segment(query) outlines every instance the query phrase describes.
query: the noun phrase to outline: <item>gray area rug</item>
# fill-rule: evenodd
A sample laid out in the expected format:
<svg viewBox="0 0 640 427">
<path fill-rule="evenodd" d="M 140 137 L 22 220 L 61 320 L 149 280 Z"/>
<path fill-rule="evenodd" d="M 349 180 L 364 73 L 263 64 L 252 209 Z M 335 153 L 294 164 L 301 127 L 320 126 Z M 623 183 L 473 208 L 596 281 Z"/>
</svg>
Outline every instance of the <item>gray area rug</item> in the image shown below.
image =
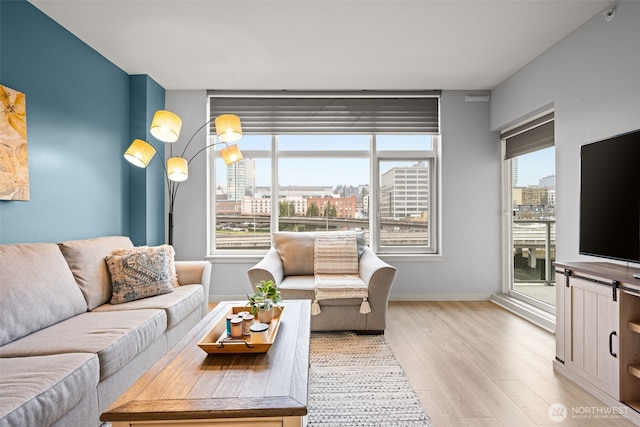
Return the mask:
<svg viewBox="0 0 640 427">
<path fill-rule="evenodd" d="M 401 367 L 387 344 L 383 335 L 358 335 L 351 333 L 314 333 L 311 336 L 309 396 L 308 397 L 308 427 L 351 426 L 373 426 L 377 427 L 390 426 L 431 426 L 429 418 L 424 412 L 418 398 Z"/>
</svg>

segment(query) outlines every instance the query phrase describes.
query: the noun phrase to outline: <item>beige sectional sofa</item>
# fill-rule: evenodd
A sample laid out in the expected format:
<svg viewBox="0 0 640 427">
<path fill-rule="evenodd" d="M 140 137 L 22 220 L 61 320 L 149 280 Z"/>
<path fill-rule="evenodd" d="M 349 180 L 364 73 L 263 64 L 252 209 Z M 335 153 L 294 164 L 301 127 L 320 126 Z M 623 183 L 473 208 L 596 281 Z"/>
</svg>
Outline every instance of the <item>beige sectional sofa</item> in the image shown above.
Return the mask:
<svg viewBox="0 0 640 427">
<path fill-rule="evenodd" d="M 383 261 L 368 247 L 363 233 L 356 233 L 358 261 L 357 269 L 359 278 L 365 283 L 368 289 L 368 301 L 371 311 L 365 314 L 361 312 L 362 298 L 333 298 L 320 301 L 321 313 L 311 316 L 311 331 L 340 331 L 349 330 L 364 334 L 383 334 L 386 327 L 386 312 L 391 289 L 396 273 L 396 268 Z M 263 280 L 271 280 L 276 283 L 283 299 L 315 299 L 314 254 L 316 232 L 276 232 L 273 236 L 273 245 L 262 260 L 252 267 L 248 272 L 248 278 L 255 292 L 255 284 Z"/>
<path fill-rule="evenodd" d="M 168 293 L 119 304 L 110 304 L 112 285 L 105 259 L 114 249 L 133 247 L 129 237 L 110 236 L 62 243 L 39 243 L 0 245 L 0 427 L 16 426 L 71 426 L 96 427 L 100 425 L 99 416 L 107 407 L 179 340 L 207 313 L 211 265 L 204 261 L 174 262 L 179 284 Z"/>
</svg>

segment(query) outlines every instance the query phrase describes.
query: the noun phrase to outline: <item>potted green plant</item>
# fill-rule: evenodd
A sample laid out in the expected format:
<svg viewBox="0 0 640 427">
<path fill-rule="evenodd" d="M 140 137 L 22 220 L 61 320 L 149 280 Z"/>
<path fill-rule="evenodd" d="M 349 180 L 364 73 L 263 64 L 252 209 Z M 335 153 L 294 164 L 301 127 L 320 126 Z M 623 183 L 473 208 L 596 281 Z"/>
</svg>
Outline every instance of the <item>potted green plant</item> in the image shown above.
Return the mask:
<svg viewBox="0 0 640 427">
<path fill-rule="evenodd" d="M 251 311 L 257 318 L 260 323 L 269 323 L 273 318 L 274 307 L 278 307 L 282 299 L 280 292 L 275 283 L 271 280 L 263 280 L 255 285 L 256 291 L 253 295 L 247 295 L 248 299 L 247 305 L 251 307 Z"/>
</svg>

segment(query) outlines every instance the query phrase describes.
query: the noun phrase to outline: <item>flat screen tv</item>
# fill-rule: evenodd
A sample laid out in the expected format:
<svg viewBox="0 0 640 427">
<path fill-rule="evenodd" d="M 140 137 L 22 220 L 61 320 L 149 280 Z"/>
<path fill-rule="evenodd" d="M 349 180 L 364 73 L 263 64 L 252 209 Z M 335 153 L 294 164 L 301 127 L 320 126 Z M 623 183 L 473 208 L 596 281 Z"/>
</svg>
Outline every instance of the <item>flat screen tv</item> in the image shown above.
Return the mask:
<svg viewBox="0 0 640 427">
<path fill-rule="evenodd" d="M 580 214 L 579 252 L 583 254 L 636 263 L 640 263 L 640 129 L 582 146 L 581 151 Z"/>
</svg>

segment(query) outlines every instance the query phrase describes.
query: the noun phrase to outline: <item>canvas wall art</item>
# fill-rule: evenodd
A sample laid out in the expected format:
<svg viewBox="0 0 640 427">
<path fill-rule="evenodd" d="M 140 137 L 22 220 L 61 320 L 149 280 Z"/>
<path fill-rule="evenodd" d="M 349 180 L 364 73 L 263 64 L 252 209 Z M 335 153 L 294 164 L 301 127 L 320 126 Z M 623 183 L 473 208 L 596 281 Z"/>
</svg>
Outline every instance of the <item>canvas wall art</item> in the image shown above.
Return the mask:
<svg viewBox="0 0 640 427">
<path fill-rule="evenodd" d="M 24 94 L 0 84 L 0 200 L 29 200 L 29 186 L 27 144 L 26 109 L 26 100 Z"/>
</svg>

